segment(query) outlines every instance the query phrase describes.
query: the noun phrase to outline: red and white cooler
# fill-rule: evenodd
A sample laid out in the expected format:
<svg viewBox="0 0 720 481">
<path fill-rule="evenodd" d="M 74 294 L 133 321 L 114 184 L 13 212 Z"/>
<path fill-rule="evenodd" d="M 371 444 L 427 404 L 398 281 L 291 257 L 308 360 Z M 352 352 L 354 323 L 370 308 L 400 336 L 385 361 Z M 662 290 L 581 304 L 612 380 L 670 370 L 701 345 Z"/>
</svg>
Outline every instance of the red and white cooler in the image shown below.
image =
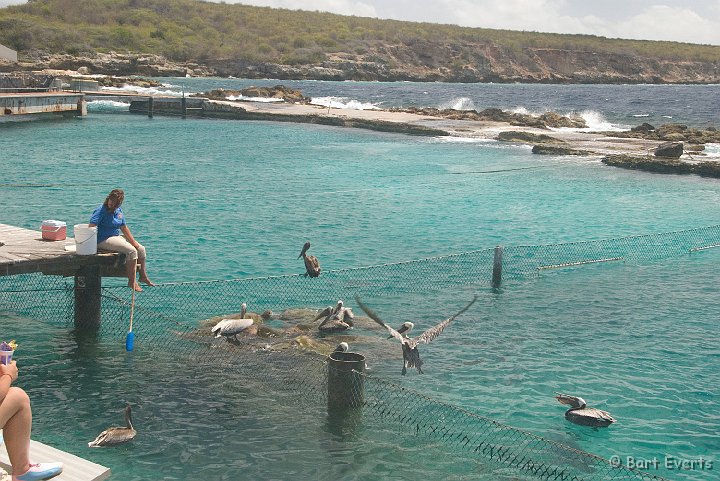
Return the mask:
<svg viewBox="0 0 720 481">
<path fill-rule="evenodd" d="M 56 241 L 61 240 L 65 240 L 66 238 L 67 229 L 66 222 L 54 220 L 46 220 L 42 222 L 41 230 L 42 232 L 42 239 L 47 240 Z"/>
</svg>

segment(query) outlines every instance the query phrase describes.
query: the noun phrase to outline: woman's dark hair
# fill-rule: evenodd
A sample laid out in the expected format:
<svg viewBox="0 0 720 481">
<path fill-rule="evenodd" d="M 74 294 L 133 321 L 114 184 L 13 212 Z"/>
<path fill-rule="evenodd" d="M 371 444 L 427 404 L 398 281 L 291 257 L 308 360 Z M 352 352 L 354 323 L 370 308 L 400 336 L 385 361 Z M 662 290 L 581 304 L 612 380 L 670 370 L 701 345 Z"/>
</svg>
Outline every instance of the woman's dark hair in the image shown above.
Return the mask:
<svg viewBox="0 0 720 481">
<path fill-rule="evenodd" d="M 116 207 L 120 206 L 122 203 L 124 199 L 124 191 L 121 189 L 113 189 L 108 195 L 105 200 L 104 205 L 107 209 L 108 205 L 108 200 L 113 199 L 117 201 L 117 203 Z"/>
</svg>

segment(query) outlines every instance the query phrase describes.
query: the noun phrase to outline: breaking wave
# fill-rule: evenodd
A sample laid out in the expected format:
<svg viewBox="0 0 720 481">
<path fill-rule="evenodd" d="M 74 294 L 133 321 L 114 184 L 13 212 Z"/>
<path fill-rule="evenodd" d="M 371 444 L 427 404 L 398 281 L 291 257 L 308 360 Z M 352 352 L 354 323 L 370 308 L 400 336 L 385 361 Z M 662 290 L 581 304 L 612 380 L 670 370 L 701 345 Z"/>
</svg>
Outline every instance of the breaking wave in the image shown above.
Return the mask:
<svg viewBox="0 0 720 481">
<path fill-rule="evenodd" d="M 313 97 L 309 104 L 332 108 L 354 110 L 376 110 L 380 108 L 374 104 L 368 102 L 364 103 L 353 99 L 349 99 L 342 97 Z"/>
</svg>

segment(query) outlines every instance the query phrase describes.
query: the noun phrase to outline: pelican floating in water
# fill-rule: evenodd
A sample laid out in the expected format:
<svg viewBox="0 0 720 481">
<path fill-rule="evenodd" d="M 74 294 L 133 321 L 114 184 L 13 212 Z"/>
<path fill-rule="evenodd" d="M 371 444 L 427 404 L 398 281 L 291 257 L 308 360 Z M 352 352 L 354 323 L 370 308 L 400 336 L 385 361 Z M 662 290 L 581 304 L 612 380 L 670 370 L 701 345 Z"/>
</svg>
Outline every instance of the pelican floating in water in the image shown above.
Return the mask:
<svg viewBox="0 0 720 481">
<path fill-rule="evenodd" d="M 595 427 L 606 427 L 616 421 L 608 412 L 600 410 L 596 408 L 588 407 L 584 399 L 580 397 L 558 393 L 556 392 L 555 398 L 561 403 L 572 407 L 565 412 L 565 418 L 570 421 L 576 424 Z"/>
<path fill-rule="evenodd" d="M 125 409 L 125 427 L 111 427 L 103 431 L 93 441 L 88 443 L 88 447 L 98 447 L 118 445 L 130 441 L 135 437 L 137 433 L 132 424 L 131 411 L 130 405 L 127 405 Z"/>
<path fill-rule="evenodd" d="M 310 242 L 306 242 L 298 258 L 302 257 L 304 260 L 306 271 L 305 276 L 316 277 L 320 275 L 321 268 L 318 259 L 314 256 L 306 254 L 310 247 Z"/>
<path fill-rule="evenodd" d="M 437 337 L 452 321 L 471 307 L 477 299 L 477 295 L 464 307 L 454 315 L 442 321 L 436 325 L 428 329 L 418 336 L 413 338 L 406 337 L 388 325 L 373 311 L 362 303 L 357 295 L 355 299 L 359 306 L 369 317 L 389 331 L 391 335 L 401 342 L 403 353 L 403 363 L 402 375 L 406 374 L 408 368 L 415 367 L 421 375 L 423 372 L 421 368 L 423 363 L 420 357 L 417 347 L 420 343 L 429 343 Z"/>
<path fill-rule="evenodd" d="M 245 316 L 247 312 L 247 304 L 242 302 L 241 309 L 240 319 L 223 319 L 216 324 L 210 331 L 215 334 L 215 338 L 224 337 L 228 338 L 233 336 L 237 342 L 237 335 L 249 328 L 254 323 L 253 319 L 246 319 Z"/>
</svg>

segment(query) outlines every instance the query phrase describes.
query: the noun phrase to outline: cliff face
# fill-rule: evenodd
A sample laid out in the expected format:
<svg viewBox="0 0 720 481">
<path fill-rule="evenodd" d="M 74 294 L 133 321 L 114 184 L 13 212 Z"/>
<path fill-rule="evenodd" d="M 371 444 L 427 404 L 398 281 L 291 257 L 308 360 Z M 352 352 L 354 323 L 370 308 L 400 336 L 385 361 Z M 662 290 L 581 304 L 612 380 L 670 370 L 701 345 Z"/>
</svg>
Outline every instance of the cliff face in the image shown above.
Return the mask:
<svg viewBox="0 0 720 481">
<path fill-rule="evenodd" d="M 241 60 L 225 59 L 209 60 L 204 63 L 219 75 L 253 78 L 340 80 L 480 82 L 570 83 L 720 83 L 720 64 L 713 62 L 687 61 L 666 61 L 629 54 L 613 54 L 554 49 L 525 49 L 516 55 L 500 47 L 486 47 L 474 53 L 473 58 L 460 60 L 442 46 L 429 44 L 420 49 L 409 49 L 402 47 L 384 47 L 375 52 L 358 56 L 339 54 L 317 64 L 297 65 L 283 65 L 272 63 L 249 63 Z"/>
<path fill-rule="evenodd" d="M 81 56 L 58 54 L 28 53 L 22 62 L 0 64 L 0 71 L 53 69 L 60 70 L 79 70 L 83 73 L 125 76 L 134 75 L 157 76 L 233 76 L 241 78 L 262 78 L 330 80 L 478 82 L 569 83 L 720 83 L 720 64 L 713 62 L 689 61 L 668 61 L 627 54 L 617 54 L 541 48 L 524 50 L 514 53 L 494 45 L 473 51 L 472 58 L 468 58 L 466 45 L 454 53 L 451 46 L 427 43 L 409 48 L 405 46 L 383 46 L 362 55 L 336 54 L 317 64 L 285 65 L 274 63 L 255 63 L 237 59 L 211 59 L 200 62 L 172 62 L 158 55 L 120 54 L 88 54 Z"/>
</svg>

